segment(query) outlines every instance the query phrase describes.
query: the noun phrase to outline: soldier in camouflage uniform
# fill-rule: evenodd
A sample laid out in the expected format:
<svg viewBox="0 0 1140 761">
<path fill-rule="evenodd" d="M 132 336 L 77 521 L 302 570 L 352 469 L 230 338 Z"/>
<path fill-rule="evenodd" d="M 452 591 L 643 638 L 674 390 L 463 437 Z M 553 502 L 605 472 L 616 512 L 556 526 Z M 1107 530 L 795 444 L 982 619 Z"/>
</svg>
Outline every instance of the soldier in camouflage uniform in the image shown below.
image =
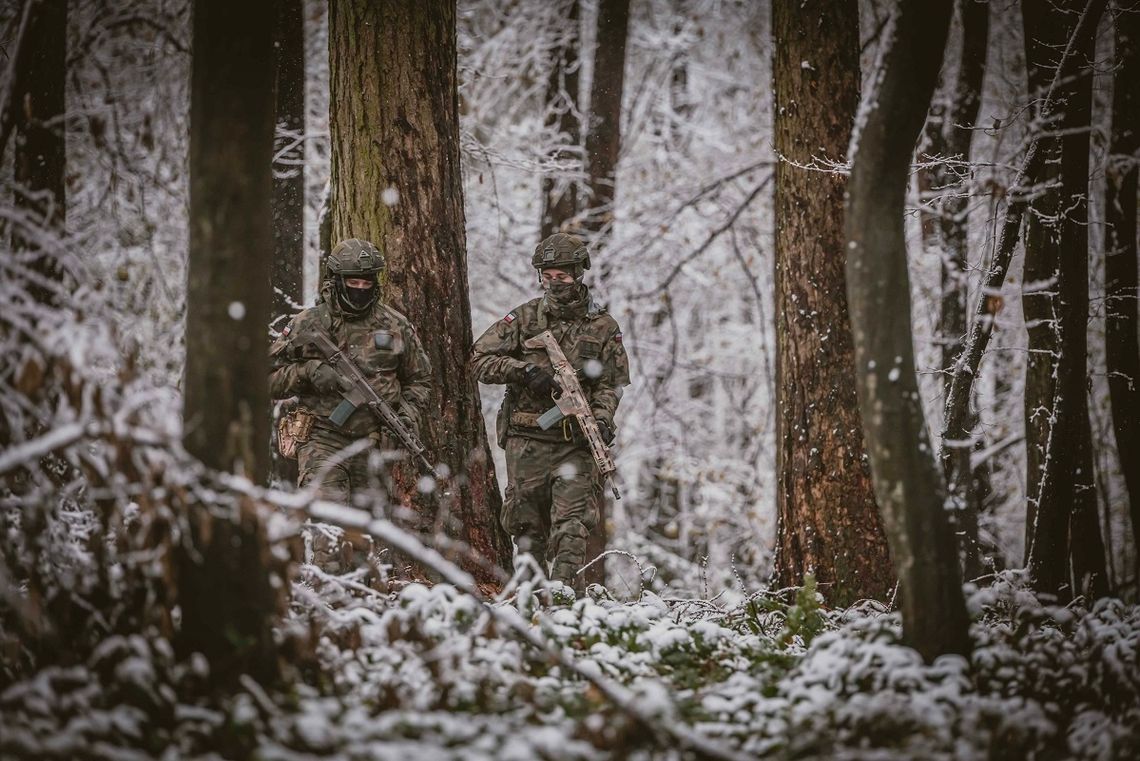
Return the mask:
<svg viewBox="0 0 1140 761">
<path fill-rule="evenodd" d="M 367 485 L 379 486 L 376 471 L 369 468 L 369 458 L 378 448 L 373 446 L 337 463 L 340 452 L 362 438 L 370 438 L 383 450 L 396 450 L 400 446 L 383 432 L 375 416 L 362 404 L 340 427 L 327 419 L 343 398 L 338 375 L 306 336 L 315 331 L 324 331 L 351 356 L 378 394 L 396 410 L 402 421 L 418 432 L 418 421 L 429 394 L 431 366 L 417 335 L 406 317 L 380 300 L 386 268 L 384 257 L 372 243 L 352 238 L 336 245 L 327 260 L 327 278 L 323 284 L 319 304 L 296 315 L 271 348 L 270 391 L 274 399 L 298 396 L 300 407 L 316 416 L 310 438 L 298 445 L 299 486 L 305 487 L 319 477 L 318 497 L 346 504 Z"/>
<path fill-rule="evenodd" d="M 526 349 L 523 341 L 550 329 L 576 370 L 606 444 L 613 442 L 614 415 L 630 375 L 619 324 L 604 309 L 596 304 L 582 278 L 591 263 L 586 245 L 576 236 L 558 233 L 539 243 L 532 260 L 545 294 L 522 304 L 486 330 L 473 346 L 472 366 L 479 382 L 508 385 L 497 423 L 498 444 L 506 450 L 508 484 L 501 522 L 522 551 L 529 551 L 544 568 L 549 567 L 551 577 L 581 591 L 587 541 L 597 522 L 603 485 L 585 440 L 571 419 L 545 432 L 535 423 L 538 416 L 553 406 L 552 394 L 559 390 L 544 349 Z"/>
</svg>

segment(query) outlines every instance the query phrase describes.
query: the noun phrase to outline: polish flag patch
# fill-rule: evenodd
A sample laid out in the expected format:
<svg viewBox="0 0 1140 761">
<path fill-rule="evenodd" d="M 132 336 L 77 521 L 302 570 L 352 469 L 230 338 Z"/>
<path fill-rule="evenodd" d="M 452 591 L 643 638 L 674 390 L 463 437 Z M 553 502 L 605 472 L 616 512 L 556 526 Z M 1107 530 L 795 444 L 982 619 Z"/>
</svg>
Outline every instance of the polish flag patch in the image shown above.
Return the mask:
<svg viewBox="0 0 1140 761">
<path fill-rule="evenodd" d="M 503 321 L 509 324 L 514 322 L 517 318 L 517 315 L 513 312 L 509 312 L 503 319 Z"/>
<path fill-rule="evenodd" d="M 291 326 L 287 326 L 282 330 L 281 335 L 283 337 L 287 337 L 291 332 Z"/>
<path fill-rule="evenodd" d="M 620 331 L 615 334 L 615 335 L 613 340 L 617 343 L 621 344 L 623 340 L 623 335 Z"/>
</svg>

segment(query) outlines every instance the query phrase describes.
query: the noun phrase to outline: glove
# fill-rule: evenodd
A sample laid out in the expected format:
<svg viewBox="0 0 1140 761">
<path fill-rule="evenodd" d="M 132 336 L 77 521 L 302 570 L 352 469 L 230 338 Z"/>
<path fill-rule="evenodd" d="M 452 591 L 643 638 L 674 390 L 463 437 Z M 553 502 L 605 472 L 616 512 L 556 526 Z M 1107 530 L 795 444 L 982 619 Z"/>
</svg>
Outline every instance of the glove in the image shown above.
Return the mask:
<svg viewBox="0 0 1140 761">
<path fill-rule="evenodd" d="M 608 422 L 602 419 L 595 419 L 603 442 L 608 446 L 612 445 L 615 439 L 615 433 Z"/>
<path fill-rule="evenodd" d="M 561 387 L 557 382 L 551 372 L 536 365 L 529 364 L 524 371 L 523 382 L 532 394 L 541 398 L 549 398 L 555 390 L 561 391 Z"/>
<path fill-rule="evenodd" d="M 319 360 L 311 360 L 306 364 L 305 372 L 310 384 L 318 394 L 331 394 L 339 392 L 341 388 L 339 376 L 332 367 Z"/>
</svg>

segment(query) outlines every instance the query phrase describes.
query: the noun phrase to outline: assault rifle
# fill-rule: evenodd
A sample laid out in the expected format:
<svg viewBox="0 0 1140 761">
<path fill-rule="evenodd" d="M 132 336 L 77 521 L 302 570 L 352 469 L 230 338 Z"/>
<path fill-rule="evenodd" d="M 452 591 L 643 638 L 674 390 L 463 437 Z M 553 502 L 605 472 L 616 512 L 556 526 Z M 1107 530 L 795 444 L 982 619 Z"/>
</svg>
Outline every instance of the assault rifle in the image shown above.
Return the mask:
<svg viewBox="0 0 1140 761">
<path fill-rule="evenodd" d="M 522 343 L 527 348 L 544 348 L 552 364 L 556 380 L 561 388 L 561 393 L 554 398 L 555 406 L 538 417 L 537 423 L 541 429 L 547 430 L 563 419 L 573 416 L 577 421 L 580 429 L 586 438 L 595 464 L 604 479 L 610 479 L 612 492 L 615 498 L 621 500 L 621 495 L 613 479 L 616 469 L 616 465 L 601 435 L 598 424 L 591 412 L 587 397 L 582 390 L 576 372 L 551 332 L 548 330 Z"/>
<path fill-rule="evenodd" d="M 347 388 L 340 403 L 329 416 L 330 421 L 340 427 L 362 405 L 366 405 L 379 421 L 391 431 L 405 449 L 415 458 L 422 469 L 438 481 L 443 481 L 442 477 L 426 458 L 425 447 L 416 434 L 401 420 L 389 404 L 377 394 L 355 363 L 324 332 L 313 332 L 310 337 L 332 368 L 339 374 L 343 387 Z"/>
</svg>

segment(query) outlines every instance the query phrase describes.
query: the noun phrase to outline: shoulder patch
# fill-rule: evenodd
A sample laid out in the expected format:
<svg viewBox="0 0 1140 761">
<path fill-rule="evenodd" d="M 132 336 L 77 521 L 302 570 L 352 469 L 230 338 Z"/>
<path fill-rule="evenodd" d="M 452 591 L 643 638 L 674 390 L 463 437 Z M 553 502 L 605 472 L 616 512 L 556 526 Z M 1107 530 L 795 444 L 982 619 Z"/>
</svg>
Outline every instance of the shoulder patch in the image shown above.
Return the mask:
<svg viewBox="0 0 1140 761">
<path fill-rule="evenodd" d="M 614 335 L 613 339 L 615 342 L 621 344 L 623 340 L 623 335 L 620 330 Z"/>
<path fill-rule="evenodd" d="M 281 332 L 281 336 L 283 337 L 287 337 L 290 335 L 291 331 L 291 326 L 287 325 Z"/>
<path fill-rule="evenodd" d="M 517 314 L 512 311 L 506 315 L 503 319 L 503 321 L 509 324 L 514 322 L 517 318 Z"/>
</svg>

